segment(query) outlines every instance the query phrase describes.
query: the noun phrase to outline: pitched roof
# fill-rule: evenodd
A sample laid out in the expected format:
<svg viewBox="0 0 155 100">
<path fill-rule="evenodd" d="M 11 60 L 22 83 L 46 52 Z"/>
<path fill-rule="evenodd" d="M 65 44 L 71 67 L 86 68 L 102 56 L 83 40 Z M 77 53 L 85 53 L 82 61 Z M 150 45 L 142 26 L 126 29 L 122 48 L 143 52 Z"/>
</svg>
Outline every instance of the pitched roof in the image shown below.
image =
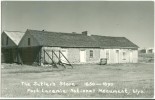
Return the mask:
<svg viewBox="0 0 155 100">
<path fill-rule="evenodd" d="M 27 30 L 27 32 L 31 34 L 38 42 L 40 46 L 50 46 L 67 47 L 88 47 L 93 48 L 91 47 L 104 48 L 119 48 L 117 47 L 122 48 L 137 48 L 139 47 L 124 37 L 117 37 L 103 36 L 99 36 L 95 35 L 89 36 L 81 34 L 75 33 L 69 33 L 53 32 L 42 31 L 32 30 Z"/>
<path fill-rule="evenodd" d="M 68 47 L 98 47 L 98 44 L 96 44 L 96 40 L 92 37 L 85 36 L 80 34 L 67 33 L 53 32 L 40 31 L 28 30 L 28 31 L 38 42 L 40 46 L 53 46 Z"/>
<path fill-rule="evenodd" d="M 5 32 L 7 36 L 8 36 L 17 46 L 25 33 L 24 32 L 14 31 L 4 31 L 4 34 Z"/>
<path fill-rule="evenodd" d="M 124 37 L 118 37 L 104 36 L 92 35 L 97 41 L 98 39 L 99 44 L 101 48 L 138 48 L 138 46 L 126 38 Z"/>
</svg>

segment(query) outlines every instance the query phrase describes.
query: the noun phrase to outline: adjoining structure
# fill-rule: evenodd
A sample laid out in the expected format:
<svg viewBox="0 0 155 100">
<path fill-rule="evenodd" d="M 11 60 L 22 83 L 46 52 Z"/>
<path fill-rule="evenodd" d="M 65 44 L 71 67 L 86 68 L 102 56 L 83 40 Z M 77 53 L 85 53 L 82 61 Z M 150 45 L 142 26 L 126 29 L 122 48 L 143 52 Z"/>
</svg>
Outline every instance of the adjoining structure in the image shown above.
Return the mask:
<svg viewBox="0 0 155 100">
<path fill-rule="evenodd" d="M 88 35 L 87 31 L 86 31 L 81 34 L 75 33 L 71 33 L 51 32 L 43 31 L 31 30 L 27 30 L 20 43 L 19 44 L 19 50 L 21 59 L 24 64 L 31 64 L 36 63 L 40 65 L 44 65 L 47 64 L 61 61 L 61 63 L 75 63 L 73 64 L 82 63 L 97 63 L 99 62 L 101 58 L 107 58 L 107 62 L 110 63 L 137 63 L 138 59 L 138 46 L 133 43 L 124 37 L 114 37 L 106 36 Z"/>
<path fill-rule="evenodd" d="M 154 53 L 154 48 L 147 48 L 146 51 L 146 53 Z"/>
<path fill-rule="evenodd" d="M 17 63 L 18 61 L 19 56 L 18 55 L 18 45 L 24 34 L 24 32 L 12 31 L 3 31 L 1 35 L 1 46 L 2 44 L 1 48 L 2 52 L 1 53 L 1 60 L 2 64 L 3 62 L 8 63 Z"/>
<path fill-rule="evenodd" d="M 141 49 L 140 48 L 139 53 L 143 53 L 150 54 L 154 53 L 154 48 L 143 48 L 145 49 Z"/>
</svg>

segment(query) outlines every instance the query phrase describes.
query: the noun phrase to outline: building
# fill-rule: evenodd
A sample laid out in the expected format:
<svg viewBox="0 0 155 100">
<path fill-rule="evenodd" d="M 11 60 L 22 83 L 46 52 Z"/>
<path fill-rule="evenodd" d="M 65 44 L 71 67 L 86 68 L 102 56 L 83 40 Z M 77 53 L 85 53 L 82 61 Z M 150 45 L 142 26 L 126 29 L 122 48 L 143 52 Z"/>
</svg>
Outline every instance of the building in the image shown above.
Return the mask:
<svg viewBox="0 0 155 100">
<path fill-rule="evenodd" d="M 154 52 L 154 48 L 143 48 L 145 49 L 140 49 L 139 52 L 140 53 L 153 54 Z"/>
<path fill-rule="evenodd" d="M 2 49 L 1 56 L 1 62 L 4 63 L 2 62 L 9 63 L 14 63 L 18 62 L 18 54 L 17 56 L 18 50 L 17 51 L 18 45 L 24 34 L 24 32 L 12 31 L 3 31 L 1 35 L 1 51 Z"/>
<path fill-rule="evenodd" d="M 73 32 L 75 33 L 70 33 L 52 32 L 33 30 L 27 30 L 20 43 L 19 44 L 19 50 L 21 59 L 24 64 L 34 64 L 45 65 L 51 63 L 59 63 L 59 62 L 68 64 L 87 63 L 99 63 L 100 59 L 103 58 L 107 58 L 107 63 L 137 63 L 138 59 L 138 46 L 133 43 L 124 37 L 116 37 L 104 36 L 92 35 L 88 35 L 87 31 L 83 32 L 80 34 Z"/>
<path fill-rule="evenodd" d="M 146 53 L 154 53 L 154 48 L 147 48 L 146 51 Z"/>
</svg>

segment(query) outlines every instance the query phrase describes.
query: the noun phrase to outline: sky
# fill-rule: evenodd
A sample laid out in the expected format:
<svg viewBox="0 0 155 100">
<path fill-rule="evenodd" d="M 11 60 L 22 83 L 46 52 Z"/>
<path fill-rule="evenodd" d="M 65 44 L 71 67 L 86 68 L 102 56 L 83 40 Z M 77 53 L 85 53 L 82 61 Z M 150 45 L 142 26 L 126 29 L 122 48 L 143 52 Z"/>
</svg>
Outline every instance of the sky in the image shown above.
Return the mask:
<svg viewBox="0 0 155 100">
<path fill-rule="evenodd" d="M 89 34 L 107 36 L 113 36 L 126 37 L 131 41 L 136 44 L 141 48 L 146 48 L 154 46 L 154 2 L 152 1 L 2 1 L 1 5 L 2 7 L 2 31 L 6 30 L 9 31 L 20 31 L 24 32 L 28 29 L 38 30 L 42 30 L 60 32 L 68 32 L 70 33 L 75 32 L 80 33 L 83 31 L 88 31 Z"/>
</svg>

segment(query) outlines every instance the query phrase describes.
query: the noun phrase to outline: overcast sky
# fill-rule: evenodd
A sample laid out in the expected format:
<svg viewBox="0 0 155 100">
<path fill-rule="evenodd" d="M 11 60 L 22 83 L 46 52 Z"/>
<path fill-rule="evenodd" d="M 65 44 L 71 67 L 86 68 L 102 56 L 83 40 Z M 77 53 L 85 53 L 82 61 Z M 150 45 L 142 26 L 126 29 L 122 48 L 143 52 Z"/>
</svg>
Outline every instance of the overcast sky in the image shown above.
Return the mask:
<svg viewBox="0 0 155 100">
<path fill-rule="evenodd" d="M 91 34 L 97 35 L 112 36 L 119 36 L 128 38 L 130 40 L 142 48 L 147 47 L 153 47 L 154 35 L 154 8 L 153 1 L 125 1 L 127 2 L 119 1 L 78 1 L 50 1 L 46 2 L 42 1 L 33 2 L 31 1 L 27 2 L 11 1 L 2 1 L 2 31 L 4 30 L 15 31 L 21 31 L 25 32 L 27 28 L 28 29 L 43 30 L 43 29 L 47 31 L 66 32 L 76 32 L 81 33 L 81 32 L 86 30 Z"/>
</svg>

